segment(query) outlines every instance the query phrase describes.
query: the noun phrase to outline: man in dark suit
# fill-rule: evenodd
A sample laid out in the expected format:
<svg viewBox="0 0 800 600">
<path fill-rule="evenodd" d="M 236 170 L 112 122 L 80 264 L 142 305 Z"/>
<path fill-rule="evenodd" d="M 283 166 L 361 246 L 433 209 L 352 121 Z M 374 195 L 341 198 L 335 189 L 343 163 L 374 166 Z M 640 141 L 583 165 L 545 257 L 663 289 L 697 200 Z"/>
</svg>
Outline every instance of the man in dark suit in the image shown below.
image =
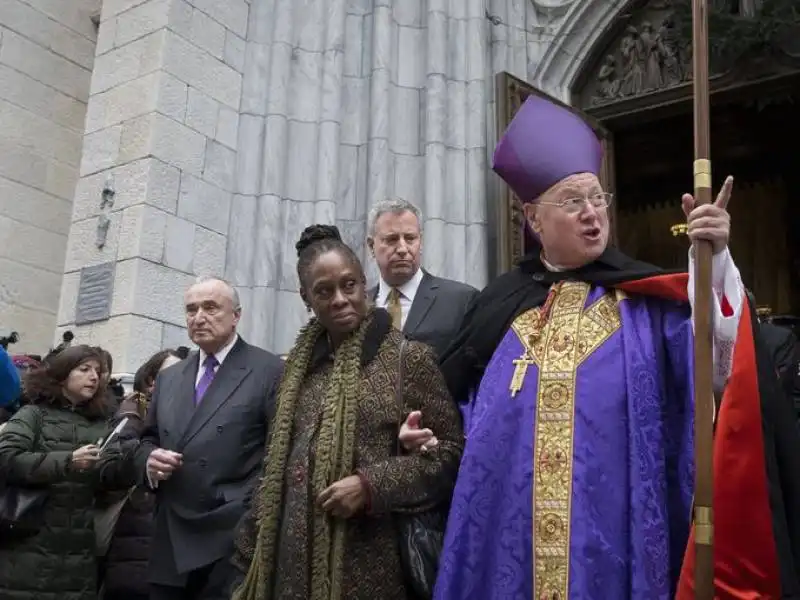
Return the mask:
<svg viewBox="0 0 800 600">
<path fill-rule="evenodd" d="M 226 281 L 206 277 L 190 287 L 184 296 L 188 334 L 199 349 L 158 376 L 136 460 L 147 483 L 157 491 L 157 505 L 149 568 L 150 600 L 228 600 L 233 574 L 229 561 L 232 554 L 235 528 L 244 511 L 245 502 L 260 473 L 268 426 L 273 414 L 283 363 L 277 356 L 245 343 L 236 333 L 241 311 L 238 294 Z"/>
<path fill-rule="evenodd" d="M 467 284 L 434 276 L 421 269 L 422 234 L 419 208 L 401 198 L 377 203 L 369 213 L 369 233 L 367 243 L 380 271 L 380 283 L 370 291 L 377 306 L 384 308 L 391 314 L 394 325 L 410 338 L 427 344 L 433 348 L 437 355 L 441 355 L 453 339 L 460 326 L 468 304 L 479 292 Z"/>
</svg>

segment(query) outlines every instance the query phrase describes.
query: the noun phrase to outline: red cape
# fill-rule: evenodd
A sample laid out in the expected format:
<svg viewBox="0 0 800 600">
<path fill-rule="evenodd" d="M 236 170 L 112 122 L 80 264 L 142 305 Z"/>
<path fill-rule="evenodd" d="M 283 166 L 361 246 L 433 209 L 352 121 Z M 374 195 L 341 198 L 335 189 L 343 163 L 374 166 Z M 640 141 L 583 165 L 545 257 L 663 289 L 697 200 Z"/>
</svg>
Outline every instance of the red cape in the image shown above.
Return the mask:
<svg viewBox="0 0 800 600">
<path fill-rule="evenodd" d="M 714 521 L 715 598 L 722 600 L 760 600 L 781 598 L 781 576 L 773 527 L 762 418 L 762 407 L 751 312 L 746 304 L 741 311 L 731 373 L 717 416 L 714 443 L 714 494 L 713 499 Z M 687 303 L 688 274 L 681 274 L 661 275 L 616 285 L 625 292 L 659 297 Z M 694 600 L 694 530 L 692 526 L 676 595 L 676 600 Z M 731 308 L 723 298 L 722 312 L 731 314 Z"/>
</svg>

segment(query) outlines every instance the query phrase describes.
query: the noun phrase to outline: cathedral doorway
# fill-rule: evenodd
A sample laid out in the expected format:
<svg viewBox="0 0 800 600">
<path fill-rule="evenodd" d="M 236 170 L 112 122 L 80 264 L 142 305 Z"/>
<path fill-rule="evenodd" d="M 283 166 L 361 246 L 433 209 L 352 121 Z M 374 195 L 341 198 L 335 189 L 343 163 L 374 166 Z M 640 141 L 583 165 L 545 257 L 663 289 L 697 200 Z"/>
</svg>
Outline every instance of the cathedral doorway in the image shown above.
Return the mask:
<svg viewBox="0 0 800 600">
<path fill-rule="evenodd" d="M 745 281 L 764 313 L 800 315 L 800 242 L 794 234 L 800 227 L 800 207 L 793 197 L 800 185 L 800 169 L 795 148 L 800 137 L 800 23 L 785 22 L 779 27 L 765 27 L 764 4 L 774 12 L 783 0 L 728 2 L 714 2 L 711 18 L 712 75 L 711 156 L 716 190 L 727 173 L 736 177 L 730 208 L 733 220 L 731 247 Z M 612 239 L 625 253 L 666 268 L 686 267 L 688 247 L 679 198 L 692 188 L 693 135 L 690 27 L 685 26 L 690 15 L 690 3 L 652 1 L 630 11 L 598 44 L 593 58 L 587 62 L 572 92 L 572 106 L 597 132 L 606 152 L 602 176 L 604 186 L 615 195 Z M 505 271 L 529 244 L 522 225 L 519 201 L 505 188 L 498 215 L 498 268 Z M 543 93 L 504 73 L 497 81 L 498 131 L 502 131 L 517 107 L 529 93 Z M 726 41 L 724 26 L 741 40 Z M 757 38 L 769 29 L 774 32 L 768 40 Z"/>
</svg>

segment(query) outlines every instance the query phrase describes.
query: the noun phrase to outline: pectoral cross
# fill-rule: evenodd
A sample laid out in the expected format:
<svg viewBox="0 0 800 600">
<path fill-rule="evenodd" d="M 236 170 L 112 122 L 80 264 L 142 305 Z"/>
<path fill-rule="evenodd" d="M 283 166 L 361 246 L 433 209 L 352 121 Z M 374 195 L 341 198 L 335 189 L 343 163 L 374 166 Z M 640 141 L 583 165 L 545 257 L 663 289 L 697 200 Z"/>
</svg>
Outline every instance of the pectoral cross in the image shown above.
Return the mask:
<svg viewBox="0 0 800 600">
<path fill-rule="evenodd" d="M 529 366 L 535 363 L 526 353 L 523 356 L 512 361 L 515 367 L 509 389 L 511 393 L 511 397 L 514 398 L 521 389 L 524 383 L 525 378 Z"/>
</svg>

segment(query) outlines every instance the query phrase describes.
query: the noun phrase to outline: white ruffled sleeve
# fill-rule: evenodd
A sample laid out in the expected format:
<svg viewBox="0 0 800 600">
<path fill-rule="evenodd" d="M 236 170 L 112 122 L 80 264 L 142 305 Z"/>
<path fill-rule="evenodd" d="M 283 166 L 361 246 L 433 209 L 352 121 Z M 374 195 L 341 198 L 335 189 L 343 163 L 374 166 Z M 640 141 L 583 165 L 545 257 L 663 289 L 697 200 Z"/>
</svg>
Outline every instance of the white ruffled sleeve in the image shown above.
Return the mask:
<svg viewBox="0 0 800 600">
<path fill-rule="evenodd" d="M 728 249 L 712 257 L 712 282 L 713 298 L 712 305 L 713 349 L 713 379 L 714 391 L 718 393 L 722 391 L 731 373 L 733 354 L 741 314 L 744 304 L 744 289 L 739 272 Z M 692 323 L 694 328 L 694 259 L 692 250 L 689 250 L 689 262 L 688 295 L 692 311 Z"/>
</svg>

